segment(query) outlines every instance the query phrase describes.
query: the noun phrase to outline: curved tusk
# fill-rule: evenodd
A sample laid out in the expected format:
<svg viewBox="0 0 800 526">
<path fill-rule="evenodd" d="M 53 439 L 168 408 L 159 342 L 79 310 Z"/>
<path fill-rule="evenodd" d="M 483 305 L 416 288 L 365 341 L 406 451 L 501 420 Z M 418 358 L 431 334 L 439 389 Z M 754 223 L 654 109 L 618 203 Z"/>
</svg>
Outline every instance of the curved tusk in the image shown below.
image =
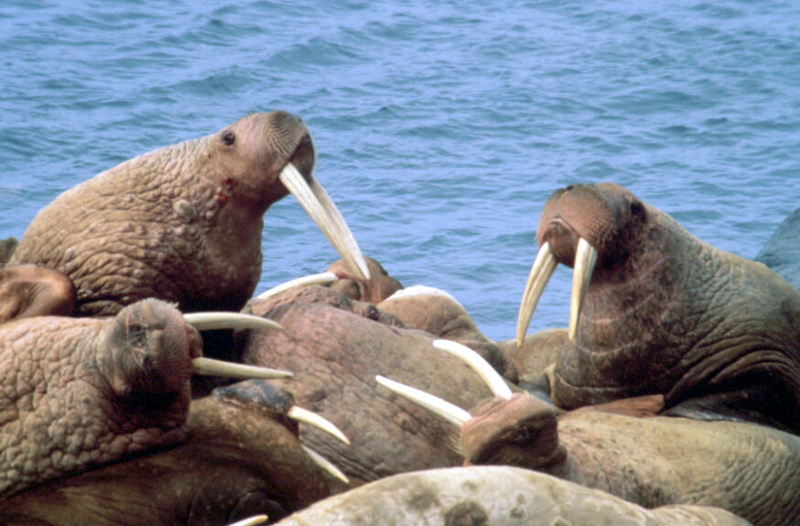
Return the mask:
<svg viewBox="0 0 800 526">
<path fill-rule="evenodd" d="M 316 427 L 328 433 L 347 445 L 351 445 L 349 439 L 331 422 L 320 415 L 296 405 L 291 407 L 287 414 L 290 418 Z"/>
<path fill-rule="evenodd" d="M 512 392 L 503 378 L 487 361 L 476 352 L 470 348 L 454 341 L 442 339 L 438 339 L 433 341 L 433 346 L 439 349 L 443 350 L 465 362 L 471 368 L 475 371 L 486 384 L 495 396 L 505 399 L 511 398 Z"/>
<path fill-rule="evenodd" d="M 333 272 L 325 272 L 324 273 L 314 274 L 294 279 L 283 283 L 271 288 L 255 297 L 257 299 L 263 299 L 267 298 L 294 287 L 307 285 L 322 284 L 327 284 L 337 280 L 338 278 Z"/>
<path fill-rule="evenodd" d="M 258 515 L 247 518 L 228 525 L 229 526 L 252 526 L 264 523 L 268 520 L 268 516 L 265 514 L 261 514 L 263 515 Z"/>
<path fill-rule="evenodd" d="M 282 330 L 283 328 L 279 323 L 265 318 L 248 314 L 232 312 L 202 312 L 198 313 L 188 313 L 183 315 L 185 321 L 190 324 L 196 329 L 201 331 L 206 330 L 231 329 L 275 329 Z"/>
<path fill-rule="evenodd" d="M 321 185 L 311 175 L 308 182 L 291 162 L 284 167 L 279 177 L 284 186 L 297 198 L 300 204 L 318 226 L 347 264 L 357 278 L 367 280 L 371 277 L 363 256 L 353 235 L 335 204 Z"/>
<path fill-rule="evenodd" d="M 193 373 L 202 375 L 227 377 L 241 379 L 251 379 L 255 378 L 264 379 L 271 379 L 292 377 L 293 373 L 289 371 L 265 368 L 251 365 L 229 362 L 203 357 L 200 357 L 192 359 Z"/>
<path fill-rule="evenodd" d="M 578 244 L 575 257 L 570 310 L 570 316 L 568 336 L 569 340 L 574 340 L 577 332 L 578 323 L 586 292 L 590 283 L 598 255 L 597 251 L 589 242 L 580 237 Z"/>
<path fill-rule="evenodd" d="M 331 462 L 327 459 L 312 449 L 304 445 L 301 445 L 302 448 L 317 465 L 337 479 L 349 485 L 349 481 L 348 477 Z"/>
<path fill-rule="evenodd" d="M 557 265 L 557 261 L 553 255 L 548 242 L 545 242 L 540 248 L 531 269 L 525 288 L 518 315 L 517 328 L 517 346 L 521 347 L 523 343 L 532 317 L 535 311 L 543 292 L 553 273 Z"/>
<path fill-rule="evenodd" d="M 468 412 L 449 402 L 429 393 L 420 390 L 392 380 L 376 374 L 375 378 L 378 383 L 399 395 L 431 411 L 441 417 L 457 426 L 461 426 L 467 421 L 472 418 Z"/>
</svg>

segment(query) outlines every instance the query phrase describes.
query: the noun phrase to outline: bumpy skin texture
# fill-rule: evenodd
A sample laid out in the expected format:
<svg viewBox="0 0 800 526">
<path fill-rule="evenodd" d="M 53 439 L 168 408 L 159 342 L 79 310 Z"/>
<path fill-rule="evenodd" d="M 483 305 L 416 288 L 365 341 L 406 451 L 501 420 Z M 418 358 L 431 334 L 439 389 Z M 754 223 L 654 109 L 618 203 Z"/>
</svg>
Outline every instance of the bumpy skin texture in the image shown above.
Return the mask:
<svg viewBox="0 0 800 526">
<path fill-rule="evenodd" d="M 778 227 L 755 258 L 756 261 L 763 263 L 790 282 L 796 288 L 800 288 L 800 240 L 800 209 L 796 209 Z"/>
<path fill-rule="evenodd" d="M 646 394 L 664 394 L 668 413 L 707 419 L 726 418 L 758 422 L 796 433 L 800 432 L 800 304 L 800 293 L 763 265 L 717 249 L 695 238 L 666 214 L 646 204 L 617 184 L 578 185 L 556 192 L 546 204 L 539 227 L 539 242 L 549 241 L 558 262 L 572 266 L 578 236 L 587 240 L 599 251 L 598 260 L 585 301 L 575 343 L 567 343 L 556 364 L 552 394 L 555 403 L 567 409 Z"/>
<path fill-rule="evenodd" d="M 449 526 L 472 525 L 512 526 L 548 526 L 602 524 L 625 526 L 670 526 L 679 524 L 689 526 L 747 526 L 746 521 L 720 509 L 696 506 L 671 506 L 649 510 L 610 495 L 536 472 L 510 467 L 479 466 L 430 470 L 393 476 L 324 500 L 279 522 L 280 526 L 306 526 L 320 524 L 331 526 L 351 526 L 367 524 L 395 525 L 430 524 Z"/>
<path fill-rule="evenodd" d="M 47 315 L 60 316 L 72 316 L 76 301 L 76 292 L 71 280 L 61 273 L 47 268 L 30 265 L 13 265 L 0 269 L 0 324 L 4 323 L 13 319 Z"/>
<path fill-rule="evenodd" d="M 200 334 L 185 323 L 177 310 L 158 300 L 146 300 L 123 309 L 115 318 L 101 320 L 52 317 L 38 317 L 10 322 L 0 327 L 0 368 L 4 372 L 0 381 L 0 497 L 5 497 L 35 484 L 119 459 L 124 455 L 175 442 L 185 436 L 182 427 L 188 413 L 190 398 L 191 359 L 201 354 Z"/>
<path fill-rule="evenodd" d="M 612 412 L 623 410 L 624 400 L 616 402 L 617 408 L 584 408 L 556 417 L 553 407 L 529 395 L 517 394 L 508 400 L 496 399 L 474 410 L 474 417 L 462 426 L 462 447 L 467 464 L 506 464 L 542 471 L 582 485 L 601 490 L 648 508 L 672 504 L 692 504 L 722 507 L 758 525 L 794 525 L 800 518 L 800 497 L 796 490 L 800 477 L 800 437 L 757 424 L 726 421 L 708 422 L 675 417 L 638 418 Z M 653 399 L 627 400 L 631 408 L 642 409 Z"/>
<path fill-rule="evenodd" d="M 226 525 L 249 516 L 267 513 L 273 522 L 327 496 L 329 492 L 323 474 L 300 447 L 296 425 L 285 416 L 292 403 L 290 396 L 273 388 L 264 380 L 244 382 L 216 391 L 210 396 L 194 402 L 186 426 L 188 437 L 186 441 L 173 448 L 138 457 L 27 491 L 0 504 L 0 523 L 11 526 L 37 524 L 51 526 L 136 526 L 147 524 L 191 526 Z"/>
<path fill-rule="evenodd" d="M 291 160 L 304 175 L 309 175 L 315 158 L 308 130 L 299 119 L 283 111 L 264 114 L 252 114 L 212 135 L 163 148 L 125 162 L 64 193 L 37 215 L 14 253 L 10 264 L 31 263 L 55 269 L 67 275 L 77 288 L 80 315 L 113 315 L 123 306 L 151 296 L 177 303 L 183 311 L 224 309 L 239 310 L 251 296 L 260 276 L 262 217 L 270 205 L 288 193 L 277 177 L 284 166 Z"/>
<path fill-rule="evenodd" d="M 274 382 L 293 393 L 298 404 L 321 414 L 338 426 L 353 442 L 347 446 L 314 429 L 301 429 L 301 439 L 339 467 L 355 485 L 404 471 L 458 465 L 461 460 L 454 447 L 454 427 L 394 394 L 374 381 L 377 374 L 424 389 L 464 407 L 470 407 L 491 394 L 477 376 L 461 362 L 432 346 L 433 336 L 417 330 L 403 328 L 397 320 L 370 304 L 350 300 L 321 286 L 293 289 L 267 301 L 252 304 L 253 313 L 274 319 L 283 325 L 284 331 L 254 331 L 249 334 L 242 358 L 247 363 L 287 369 L 296 372 L 292 379 Z"/>
</svg>

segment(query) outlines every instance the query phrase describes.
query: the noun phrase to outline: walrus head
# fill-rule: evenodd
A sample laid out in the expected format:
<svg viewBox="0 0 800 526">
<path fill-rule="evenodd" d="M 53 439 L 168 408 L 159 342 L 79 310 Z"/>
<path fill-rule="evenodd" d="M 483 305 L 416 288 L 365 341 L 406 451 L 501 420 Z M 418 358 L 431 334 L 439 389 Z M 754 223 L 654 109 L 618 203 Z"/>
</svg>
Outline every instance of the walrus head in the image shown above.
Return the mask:
<svg viewBox="0 0 800 526">
<path fill-rule="evenodd" d="M 362 280 L 370 279 L 368 267 L 347 224 L 327 193 L 312 174 L 316 154 L 309 130 L 301 119 L 283 110 L 249 115 L 213 134 L 156 150 L 125 162 L 65 192 L 36 216 L 13 255 L 12 264 L 29 263 L 59 271 L 72 281 L 77 292 L 76 312 L 80 315 L 113 315 L 126 305 L 151 296 L 178 304 L 183 311 L 213 310 L 239 310 L 252 295 L 261 276 L 263 215 L 273 203 L 292 192 L 339 252 L 353 275 Z"/>
<path fill-rule="evenodd" d="M 800 330 L 797 321 L 800 311 L 800 293 L 765 266 L 716 249 L 692 236 L 670 216 L 645 203 L 618 184 L 572 185 L 553 194 L 545 205 L 538 230 L 540 249 L 527 284 L 518 316 L 517 341 L 523 340 L 534 309 L 555 267 L 559 263 L 574 267 L 568 341 L 561 352 L 552 376 L 552 400 L 566 409 L 644 395 L 663 394 L 668 412 L 701 418 L 730 418 L 754 421 L 800 431 Z"/>
</svg>

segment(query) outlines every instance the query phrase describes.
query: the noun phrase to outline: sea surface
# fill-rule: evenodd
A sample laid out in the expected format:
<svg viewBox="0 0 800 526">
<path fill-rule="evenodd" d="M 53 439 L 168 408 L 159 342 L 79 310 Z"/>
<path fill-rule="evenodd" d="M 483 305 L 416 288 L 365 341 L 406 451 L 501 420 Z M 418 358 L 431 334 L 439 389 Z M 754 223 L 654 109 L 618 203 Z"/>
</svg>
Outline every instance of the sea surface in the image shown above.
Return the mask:
<svg viewBox="0 0 800 526">
<path fill-rule="evenodd" d="M 37 212 L 64 190 L 120 162 L 153 149 L 214 132 L 248 113 L 282 108 L 302 116 L 312 131 L 318 151 L 316 175 L 341 209 L 365 254 L 376 258 L 405 285 L 426 284 L 448 290 L 467 308 L 483 331 L 493 339 L 512 338 L 522 289 L 537 249 L 535 231 L 543 204 L 552 191 L 572 183 L 614 181 L 671 214 L 702 240 L 752 259 L 779 222 L 800 204 L 800 1 L 793 1 L 455 1 L 172 1 L 140 0 L 92 1 L 2 0 L 0 16 L 0 237 L 21 236 Z M 338 256 L 291 195 L 267 211 L 263 245 L 265 259 L 260 290 L 307 273 L 321 272 Z M 530 330 L 567 325 L 570 271 L 558 270 Z"/>
</svg>

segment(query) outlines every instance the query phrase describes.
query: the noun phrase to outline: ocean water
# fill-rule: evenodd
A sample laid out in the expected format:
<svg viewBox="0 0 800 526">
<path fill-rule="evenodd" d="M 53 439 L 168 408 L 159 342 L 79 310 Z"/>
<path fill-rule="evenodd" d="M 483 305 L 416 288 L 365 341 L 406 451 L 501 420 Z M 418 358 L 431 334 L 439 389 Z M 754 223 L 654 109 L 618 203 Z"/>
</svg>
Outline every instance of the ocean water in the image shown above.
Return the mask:
<svg viewBox="0 0 800 526">
<path fill-rule="evenodd" d="M 520 2 L 326 1 L 60 1 L 3 0 L 0 13 L 0 237 L 21 236 L 36 213 L 62 191 L 122 161 L 156 148 L 214 132 L 249 112 L 284 109 L 302 116 L 312 130 L 319 155 L 316 174 L 339 206 L 366 255 L 374 257 L 407 286 L 419 283 L 444 288 L 461 301 L 488 337 L 513 338 L 517 308 L 536 249 L 535 232 L 541 208 L 551 192 L 570 183 L 611 181 L 623 184 L 645 200 L 672 214 L 699 238 L 745 257 L 753 257 L 780 221 L 800 204 L 800 3 L 792 1 L 682 1 L 670 2 L 549 0 Z M 338 256 L 291 196 L 266 213 L 262 289 L 306 273 L 321 272 Z M 560 269 L 542 302 L 530 330 L 567 325 L 569 272 Z"/>
</svg>

